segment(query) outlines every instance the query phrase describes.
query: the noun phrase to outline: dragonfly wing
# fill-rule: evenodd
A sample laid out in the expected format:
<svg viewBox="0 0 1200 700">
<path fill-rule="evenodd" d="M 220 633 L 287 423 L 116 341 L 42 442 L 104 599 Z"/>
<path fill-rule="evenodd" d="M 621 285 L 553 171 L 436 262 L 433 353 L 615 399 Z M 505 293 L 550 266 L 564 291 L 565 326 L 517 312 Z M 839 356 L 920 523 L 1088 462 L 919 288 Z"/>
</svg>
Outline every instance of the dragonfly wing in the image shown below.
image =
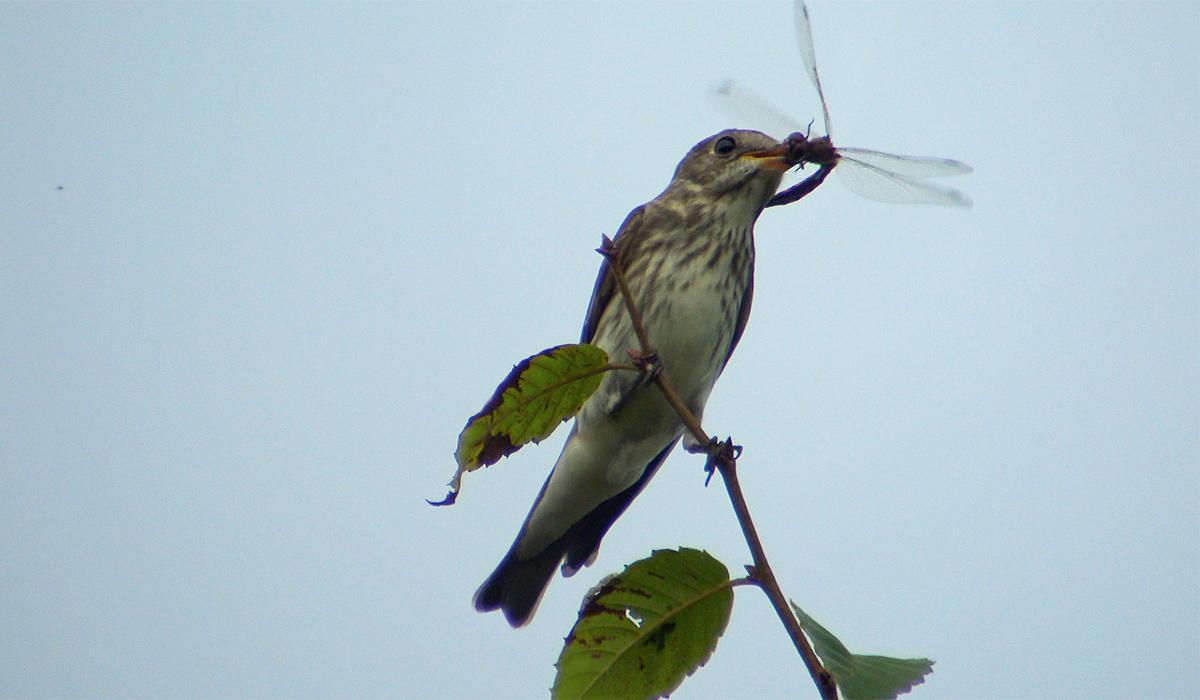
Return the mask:
<svg viewBox="0 0 1200 700">
<path fill-rule="evenodd" d="M 860 152 L 846 153 L 847 149 L 838 149 L 842 156 L 835 169 L 848 189 L 864 197 L 882 202 L 897 203 L 932 204 L 969 207 L 973 204 L 968 197 L 958 190 L 887 169 L 859 159 Z"/>
<path fill-rule="evenodd" d="M 896 155 L 867 149 L 853 148 L 839 148 L 837 152 L 858 162 L 872 165 L 882 170 L 915 178 L 935 177 L 965 174 L 972 172 L 971 166 L 956 160 L 915 156 Z"/>
<path fill-rule="evenodd" d="M 816 66 L 815 51 L 807 8 L 803 0 L 795 0 L 794 13 L 796 36 L 800 54 L 808 75 L 816 89 L 822 105 L 825 130 L 825 135 L 831 135 L 831 125 L 828 110 Z"/>
<path fill-rule="evenodd" d="M 789 116 L 747 88 L 733 80 L 728 78 L 713 86 L 709 91 L 709 99 L 715 106 L 737 120 L 741 123 L 750 125 L 764 132 L 782 138 L 794 132 L 800 131 L 801 127 Z"/>
</svg>

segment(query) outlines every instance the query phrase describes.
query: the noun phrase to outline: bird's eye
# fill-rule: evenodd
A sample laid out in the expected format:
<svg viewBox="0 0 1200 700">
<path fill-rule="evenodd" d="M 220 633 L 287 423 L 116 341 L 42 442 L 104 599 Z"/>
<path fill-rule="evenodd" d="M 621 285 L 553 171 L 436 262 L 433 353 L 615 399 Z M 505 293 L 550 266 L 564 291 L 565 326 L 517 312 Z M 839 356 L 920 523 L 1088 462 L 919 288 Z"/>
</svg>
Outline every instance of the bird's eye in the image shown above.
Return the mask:
<svg viewBox="0 0 1200 700">
<path fill-rule="evenodd" d="M 717 141 L 713 147 L 713 153 L 722 156 L 728 155 L 733 152 L 736 147 L 736 142 L 734 138 L 730 136 L 724 136 Z"/>
</svg>

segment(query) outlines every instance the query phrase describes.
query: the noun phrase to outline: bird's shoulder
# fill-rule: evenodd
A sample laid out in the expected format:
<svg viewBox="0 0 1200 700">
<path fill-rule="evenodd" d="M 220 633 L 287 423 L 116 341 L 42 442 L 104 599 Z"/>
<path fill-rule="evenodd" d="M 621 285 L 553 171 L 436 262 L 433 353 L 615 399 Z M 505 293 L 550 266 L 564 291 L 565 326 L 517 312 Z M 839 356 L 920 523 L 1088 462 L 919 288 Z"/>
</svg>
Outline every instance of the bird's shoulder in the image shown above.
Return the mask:
<svg viewBox="0 0 1200 700">
<path fill-rule="evenodd" d="M 617 286 L 608 261 L 604 260 L 601 264 L 586 316 L 581 338 L 581 342 L 586 343 L 592 342 L 601 317 L 605 309 L 617 291 Z M 623 265 L 628 258 L 630 249 L 637 247 L 642 239 L 642 223 L 645 216 L 647 205 L 641 205 L 632 210 L 621 225 L 613 239 L 617 260 Z"/>
</svg>

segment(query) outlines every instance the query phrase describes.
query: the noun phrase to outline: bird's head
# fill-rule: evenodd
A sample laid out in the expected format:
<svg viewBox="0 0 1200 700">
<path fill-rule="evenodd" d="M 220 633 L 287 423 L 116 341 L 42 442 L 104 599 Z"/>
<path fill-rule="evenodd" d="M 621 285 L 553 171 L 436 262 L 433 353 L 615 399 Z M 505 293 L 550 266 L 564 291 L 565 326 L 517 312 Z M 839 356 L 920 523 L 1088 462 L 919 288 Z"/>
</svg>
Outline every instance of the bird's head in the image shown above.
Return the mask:
<svg viewBox="0 0 1200 700">
<path fill-rule="evenodd" d="M 702 141 L 692 148 L 677 167 L 670 187 L 692 192 L 701 192 L 714 199 L 730 196 L 764 204 L 777 189 L 785 172 L 797 164 L 790 149 L 772 137 L 756 131 L 730 129 L 719 133 Z"/>
</svg>

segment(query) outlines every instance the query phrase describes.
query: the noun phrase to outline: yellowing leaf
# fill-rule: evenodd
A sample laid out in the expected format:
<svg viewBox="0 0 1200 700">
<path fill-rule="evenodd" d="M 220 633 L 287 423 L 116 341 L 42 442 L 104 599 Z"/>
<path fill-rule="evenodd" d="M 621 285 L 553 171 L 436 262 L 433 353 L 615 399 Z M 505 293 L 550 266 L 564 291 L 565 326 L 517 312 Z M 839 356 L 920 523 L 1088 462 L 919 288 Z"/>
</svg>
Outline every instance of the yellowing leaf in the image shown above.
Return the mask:
<svg viewBox="0 0 1200 700">
<path fill-rule="evenodd" d="M 441 504 L 453 503 L 464 473 L 495 463 L 530 442 L 539 442 L 549 436 L 560 423 L 572 417 L 599 385 L 608 361 L 606 353 L 596 346 L 585 344 L 556 346 L 526 359 L 514 367 L 481 411 L 470 419 L 460 434 L 455 456 L 458 468 L 451 482 L 451 494 Z"/>
</svg>

